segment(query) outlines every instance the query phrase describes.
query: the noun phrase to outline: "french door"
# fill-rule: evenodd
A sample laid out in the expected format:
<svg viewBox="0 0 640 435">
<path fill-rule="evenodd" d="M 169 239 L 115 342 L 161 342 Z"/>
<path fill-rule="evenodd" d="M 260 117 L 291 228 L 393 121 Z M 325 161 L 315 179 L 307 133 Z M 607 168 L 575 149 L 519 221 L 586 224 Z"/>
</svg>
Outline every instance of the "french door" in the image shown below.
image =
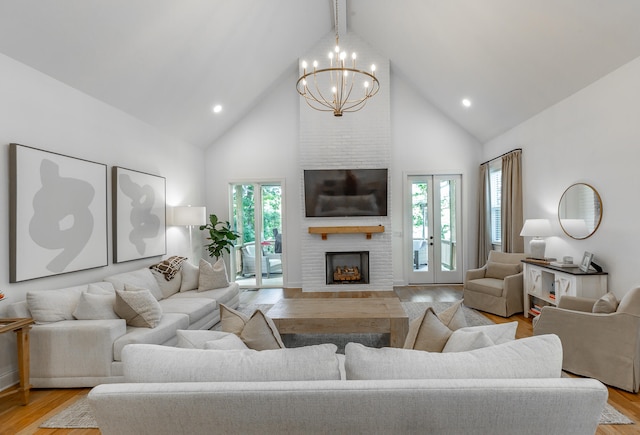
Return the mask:
<svg viewBox="0 0 640 435">
<path fill-rule="evenodd" d="M 461 194 L 461 175 L 408 175 L 405 184 L 405 244 L 405 251 L 407 283 L 414 284 L 462 283 L 461 240 L 461 216 L 460 212 Z"/>
<path fill-rule="evenodd" d="M 277 287 L 283 287 L 283 268 L 284 264 L 283 251 L 282 187 L 280 182 L 252 182 L 248 183 L 235 183 L 230 185 L 230 207 L 232 211 L 232 228 L 241 234 L 237 241 L 234 254 L 231 258 L 231 270 L 234 271 L 235 280 L 242 287 L 248 288 Z"/>
</svg>

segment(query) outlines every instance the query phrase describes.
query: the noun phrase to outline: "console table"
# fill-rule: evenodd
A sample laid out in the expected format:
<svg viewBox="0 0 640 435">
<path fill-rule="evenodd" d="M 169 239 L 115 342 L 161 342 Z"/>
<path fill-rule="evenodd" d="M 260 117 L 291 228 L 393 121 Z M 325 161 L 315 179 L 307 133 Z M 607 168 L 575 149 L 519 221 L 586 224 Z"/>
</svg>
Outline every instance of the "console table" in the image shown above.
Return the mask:
<svg viewBox="0 0 640 435">
<path fill-rule="evenodd" d="M 596 299 L 607 293 L 607 272 L 583 272 L 577 267 L 559 267 L 526 260 L 522 260 L 524 267 L 524 316 L 535 315 L 531 310 L 534 301 L 541 305 L 557 305 L 557 299 L 565 295 L 591 298 Z"/>
<path fill-rule="evenodd" d="M 16 332 L 19 374 L 20 380 L 19 384 L 15 387 L 11 388 L 0 393 L 0 398 L 14 394 L 19 394 L 24 405 L 28 404 L 30 388 L 29 357 L 29 331 L 34 320 L 30 318 L 0 318 L 0 333 L 10 332 L 12 331 Z"/>
</svg>

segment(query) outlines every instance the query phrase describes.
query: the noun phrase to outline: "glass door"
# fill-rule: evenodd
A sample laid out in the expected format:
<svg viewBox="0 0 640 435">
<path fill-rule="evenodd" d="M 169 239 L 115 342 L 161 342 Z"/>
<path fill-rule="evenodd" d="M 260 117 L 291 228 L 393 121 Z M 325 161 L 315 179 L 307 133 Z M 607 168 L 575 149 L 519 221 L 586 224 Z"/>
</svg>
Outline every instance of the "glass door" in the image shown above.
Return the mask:
<svg viewBox="0 0 640 435">
<path fill-rule="evenodd" d="M 234 254 L 231 259 L 231 265 L 236 280 L 242 288 L 283 287 L 282 198 L 282 189 L 280 183 L 254 182 L 231 184 L 231 206 L 233 219 L 232 227 L 241 234 L 236 245 Z"/>
<path fill-rule="evenodd" d="M 461 246 L 460 239 L 461 217 L 459 212 L 461 175 L 412 175 L 407 177 L 406 190 L 407 218 L 405 222 L 406 233 L 405 243 L 406 249 L 408 283 L 413 284 L 462 283 L 462 268 L 459 261 Z"/>
</svg>

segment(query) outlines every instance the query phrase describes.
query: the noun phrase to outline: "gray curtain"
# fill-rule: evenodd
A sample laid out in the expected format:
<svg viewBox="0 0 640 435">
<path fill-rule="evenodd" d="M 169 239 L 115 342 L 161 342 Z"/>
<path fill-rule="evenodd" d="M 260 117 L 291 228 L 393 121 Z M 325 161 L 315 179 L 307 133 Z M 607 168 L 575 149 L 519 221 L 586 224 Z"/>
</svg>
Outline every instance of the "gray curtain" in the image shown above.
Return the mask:
<svg viewBox="0 0 640 435">
<path fill-rule="evenodd" d="M 522 175 L 521 158 L 521 150 L 517 150 L 507 154 L 502 157 L 502 188 L 501 211 L 502 243 L 502 252 L 524 253 L 524 240 L 519 234 L 522 229 L 523 223 Z"/>
<path fill-rule="evenodd" d="M 492 247 L 491 238 L 490 206 L 489 183 L 489 164 L 484 162 L 480 167 L 479 189 L 478 194 L 479 202 L 478 225 L 477 265 L 477 267 L 482 267 L 486 262 L 490 251 Z"/>
</svg>

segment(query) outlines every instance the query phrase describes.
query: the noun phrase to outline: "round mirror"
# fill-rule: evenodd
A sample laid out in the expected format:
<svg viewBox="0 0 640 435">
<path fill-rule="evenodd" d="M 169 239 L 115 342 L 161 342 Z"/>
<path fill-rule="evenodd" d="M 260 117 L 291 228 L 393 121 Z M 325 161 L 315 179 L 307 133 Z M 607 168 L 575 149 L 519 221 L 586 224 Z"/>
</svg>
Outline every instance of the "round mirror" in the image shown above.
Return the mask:
<svg viewBox="0 0 640 435">
<path fill-rule="evenodd" d="M 567 188 L 560 200 L 558 208 L 558 216 L 560 224 L 564 232 L 570 237 L 574 239 L 585 239 L 591 236 L 596 231 L 600 224 L 602 217 L 602 202 L 599 194 L 592 186 L 582 183 L 576 183 Z"/>
</svg>

